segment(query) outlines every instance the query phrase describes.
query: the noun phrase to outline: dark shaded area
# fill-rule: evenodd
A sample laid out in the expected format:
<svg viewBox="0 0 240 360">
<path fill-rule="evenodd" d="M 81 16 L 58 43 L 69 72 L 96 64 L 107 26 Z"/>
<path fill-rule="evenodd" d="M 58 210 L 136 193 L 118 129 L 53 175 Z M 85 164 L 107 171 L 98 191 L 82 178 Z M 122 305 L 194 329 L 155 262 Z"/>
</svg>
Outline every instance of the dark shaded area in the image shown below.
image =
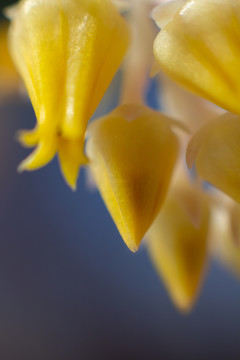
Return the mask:
<svg viewBox="0 0 240 360">
<path fill-rule="evenodd" d="M 16 3 L 16 0 L 7 0 L 9 1 L 4 0 L 0 0 L 0 20 L 4 19 L 5 18 L 3 14 L 3 11 L 4 7 L 11 5 Z"/>
<path fill-rule="evenodd" d="M 208 276 L 198 303 L 192 314 L 185 316 L 178 314 L 170 302 L 164 289 L 152 267 L 144 249 L 135 255 L 130 253 L 121 239 L 97 192 L 91 193 L 86 189 L 83 170 L 80 176 L 77 193 L 73 193 L 62 180 L 56 160 L 46 167 L 36 172 L 17 174 L 16 169 L 18 164 L 26 155 L 28 151 L 20 147 L 14 139 L 17 128 L 32 128 L 34 124 L 34 115 L 29 103 L 15 100 L 1 105 L 0 112 L 0 159 L 1 163 L 0 190 L 0 319 L 0 355 L 3 360 L 27 359 L 90 359 L 209 359 L 213 360 L 230 359 L 239 359 L 240 347 L 240 286 L 236 279 L 215 264 L 211 264 Z"/>
</svg>

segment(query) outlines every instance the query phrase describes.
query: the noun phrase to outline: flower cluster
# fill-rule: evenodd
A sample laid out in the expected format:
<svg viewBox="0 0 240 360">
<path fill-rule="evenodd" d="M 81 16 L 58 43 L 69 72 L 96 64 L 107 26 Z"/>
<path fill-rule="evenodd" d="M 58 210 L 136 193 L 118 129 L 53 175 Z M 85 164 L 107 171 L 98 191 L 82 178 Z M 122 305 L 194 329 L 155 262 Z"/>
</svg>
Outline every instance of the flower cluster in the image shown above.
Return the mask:
<svg viewBox="0 0 240 360">
<path fill-rule="evenodd" d="M 33 130 L 20 132 L 19 139 L 22 144 L 36 149 L 19 165 L 19 170 L 33 170 L 46 165 L 57 154 L 63 176 L 71 188 L 75 189 L 80 167 L 85 166 L 90 170 L 96 185 L 125 243 L 131 251 L 137 251 L 143 238 L 151 259 L 164 282 L 174 303 L 183 311 L 189 310 L 193 304 L 206 270 L 209 254 L 215 254 L 236 272 L 240 273 L 240 192 L 239 188 L 240 180 L 240 74 L 238 70 L 240 62 L 240 2 L 236 0 L 183 0 L 169 1 L 131 0 L 127 1 L 95 0 L 22 0 L 5 11 L 11 21 L 9 29 L 9 49 L 14 63 L 28 93 L 36 115 L 37 122 Z M 122 82 L 119 106 L 99 119 L 89 122 L 121 64 Z M 6 46 L 6 25 L 0 28 L 0 49 L 4 56 L 0 61 L 0 72 L 5 75 L 1 78 L 0 95 L 9 83 L 8 92 L 15 91 L 19 85 L 20 79 L 10 61 Z M 148 106 L 145 95 L 151 77 L 156 76 L 161 91 L 157 95 L 162 112 L 153 109 Z M 185 153 L 187 166 L 194 169 L 190 172 L 185 165 Z"/>
</svg>

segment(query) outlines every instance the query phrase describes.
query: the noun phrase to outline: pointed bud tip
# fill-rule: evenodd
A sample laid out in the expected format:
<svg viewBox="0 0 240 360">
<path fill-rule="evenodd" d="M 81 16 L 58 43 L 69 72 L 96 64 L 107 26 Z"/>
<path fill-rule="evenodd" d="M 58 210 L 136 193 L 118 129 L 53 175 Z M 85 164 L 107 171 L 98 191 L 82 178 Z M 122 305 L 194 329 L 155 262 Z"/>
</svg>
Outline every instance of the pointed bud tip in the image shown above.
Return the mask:
<svg viewBox="0 0 240 360">
<path fill-rule="evenodd" d="M 132 243 L 130 244 L 124 240 L 128 248 L 132 253 L 136 253 L 138 251 L 140 243 L 139 244 L 135 243 L 135 244 Z"/>
<path fill-rule="evenodd" d="M 175 305 L 175 306 L 182 315 L 189 315 L 193 308 L 194 304 L 194 299 L 186 299 L 183 301 L 179 302 L 175 299 L 173 301 Z"/>
<path fill-rule="evenodd" d="M 67 183 L 72 191 L 75 192 L 76 192 L 77 188 L 77 186 L 76 182 L 74 183 L 67 182 Z"/>
</svg>

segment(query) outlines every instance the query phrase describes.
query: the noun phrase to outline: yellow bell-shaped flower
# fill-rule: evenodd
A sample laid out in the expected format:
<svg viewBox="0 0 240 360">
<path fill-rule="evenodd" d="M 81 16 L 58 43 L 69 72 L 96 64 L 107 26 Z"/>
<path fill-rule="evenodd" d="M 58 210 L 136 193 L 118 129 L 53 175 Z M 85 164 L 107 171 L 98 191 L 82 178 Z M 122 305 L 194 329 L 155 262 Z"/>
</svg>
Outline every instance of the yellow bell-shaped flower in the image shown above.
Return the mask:
<svg viewBox="0 0 240 360">
<path fill-rule="evenodd" d="M 171 120 L 161 114 L 139 105 L 123 105 L 116 109 L 109 115 L 93 122 L 89 127 L 86 151 L 90 161 L 90 167 L 103 199 L 123 239 L 131 251 L 136 251 L 144 235 L 160 210 L 166 195 L 178 151 L 178 141 L 171 129 Z"/>
<path fill-rule="evenodd" d="M 174 12 L 167 22 L 163 20 L 163 27 L 155 40 L 154 47 L 154 54 L 160 66 L 168 75 L 188 89 L 226 109 L 235 113 L 240 114 L 240 74 L 239 70 L 240 64 L 240 2 L 237 0 L 189 0 L 185 2 L 178 0 L 174 8 Z M 161 8 L 154 14 L 156 22 L 161 25 Z"/>
<path fill-rule="evenodd" d="M 201 191 L 189 185 L 185 185 L 171 190 L 169 195 L 159 215 L 147 234 L 148 239 L 147 244 L 150 256 L 160 276 L 163 280 L 175 305 L 182 311 L 189 311 L 191 308 L 197 295 L 204 271 L 207 257 L 207 239 L 209 216 L 209 204 L 208 200 Z"/>
<path fill-rule="evenodd" d="M 22 0 L 15 8 L 8 10 L 12 20 L 10 31 L 10 49 L 15 63 L 24 81 L 36 114 L 37 120 L 36 128 L 31 132 L 23 132 L 20 136 L 21 142 L 28 146 L 38 146 L 35 150 L 20 166 L 21 170 L 31 170 L 47 164 L 58 151 L 63 174 L 70 186 L 75 187 L 79 166 L 86 161 L 83 151 L 84 139 L 87 123 L 98 105 L 120 64 L 127 48 L 129 37 L 127 25 L 110 0 L 33 0 Z"/>
</svg>

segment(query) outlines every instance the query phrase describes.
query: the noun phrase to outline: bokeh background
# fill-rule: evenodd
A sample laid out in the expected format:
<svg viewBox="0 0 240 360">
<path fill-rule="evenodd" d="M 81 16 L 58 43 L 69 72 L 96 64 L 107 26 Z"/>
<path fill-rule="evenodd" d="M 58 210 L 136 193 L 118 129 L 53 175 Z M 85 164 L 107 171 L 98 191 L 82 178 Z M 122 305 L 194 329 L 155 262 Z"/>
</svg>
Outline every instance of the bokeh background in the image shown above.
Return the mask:
<svg viewBox="0 0 240 360">
<path fill-rule="evenodd" d="M 72 192 L 62 180 L 56 158 L 50 165 L 36 172 L 20 174 L 16 172 L 17 165 L 29 153 L 14 140 L 17 129 L 34 127 L 35 118 L 31 105 L 24 96 L 15 96 L 0 102 L 0 322 L 0 360 L 46 360 L 50 359 L 65 360 L 134 360 L 209 359 L 213 360 L 240 359 L 240 281 L 216 262 L 210 259 L 208 273 L 199 300 L 190 315 L 179 314 L 172 304 L 143 247 L 137 254 L 132 254 L 122 241 L 97 191 L 87 189 L 85 171 L 81 171 L 77 192 Z M 155 106 L 154 93 L 157 85 L 153 82 L 147 100 Z M 106 110 L 104 102 L 98 113 Z M 119 82 L 119 74 L 115 80 L 115 87 Z M 1 8 L 8 3 L 1 1 Z M 112 98 L 111 107 L 117 100 Z"/>
</svg>

